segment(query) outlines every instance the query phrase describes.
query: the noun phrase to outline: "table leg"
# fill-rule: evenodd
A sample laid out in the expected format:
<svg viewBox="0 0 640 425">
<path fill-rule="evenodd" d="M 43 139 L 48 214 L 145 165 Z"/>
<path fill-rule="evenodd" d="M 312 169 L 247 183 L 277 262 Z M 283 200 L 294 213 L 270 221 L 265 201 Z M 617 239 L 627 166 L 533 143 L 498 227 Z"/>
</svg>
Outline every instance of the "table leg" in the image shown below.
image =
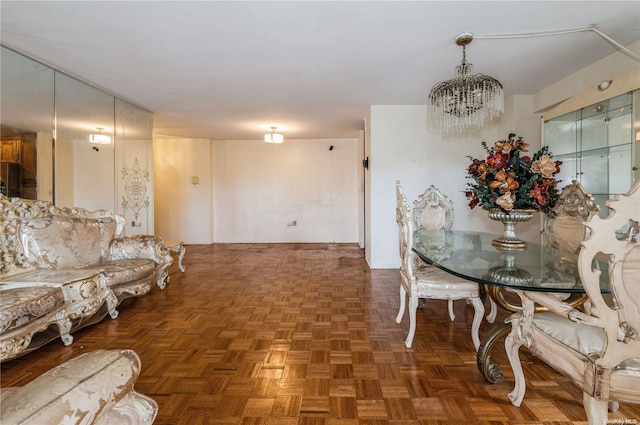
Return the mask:
<svg viewBox="0 0 640 425">
<path fill-rule="evenodd" d="M 502 382 L 503 378 L 503 374 L 499 365 L 491 360 L 490 352 L 497 340 L 506 336 L 511 330 L 511 323 L 501 323 L 491 328 L 482 338 L 477 354 L 477 365 L 486 382 L 492 384 Z"/>
</svg>

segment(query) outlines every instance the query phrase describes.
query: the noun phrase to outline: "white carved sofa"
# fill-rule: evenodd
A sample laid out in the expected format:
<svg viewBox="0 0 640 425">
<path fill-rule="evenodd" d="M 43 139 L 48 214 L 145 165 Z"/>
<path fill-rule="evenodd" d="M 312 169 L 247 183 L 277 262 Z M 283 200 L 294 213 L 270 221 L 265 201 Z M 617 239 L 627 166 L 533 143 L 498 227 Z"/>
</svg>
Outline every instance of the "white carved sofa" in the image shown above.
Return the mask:
<svg viewBox="0 0 640 425">
<path fill-rule="evenodd" d="M 158 409 L 157 403 L 152 399 L 135 391 L 134 385 L 139 375 L 141 366 L 139 357 L 133 350 L 96 350 L 76 357 L 46 372 L 22 387 L 8 387 L 0 390 L 0 422 L 4 425 L 30 425 L 57 424 L 78 425 L 82 424 L 143 425 L 152 424 L 155 419 Z"/>
<path fill-rule="evenodd" d="M 34 350 L 59 336 L 67 346 L 73 342 L 72 331 L 101 320 L 108 314 L 113 318 L 118 316 L 117 306 L 128 297 L 144 295 L 150 291 L 154 283 L 164 289 L 167 269 L 173 261 L 161 238 L 149 235 L 121 236 L 124 228 L 124 217 L 105 210 L 92 212 L 79 208 L 59 208 L 48 202 L 0 196 L 0 361 L 8 360 Z"/>
</svg>

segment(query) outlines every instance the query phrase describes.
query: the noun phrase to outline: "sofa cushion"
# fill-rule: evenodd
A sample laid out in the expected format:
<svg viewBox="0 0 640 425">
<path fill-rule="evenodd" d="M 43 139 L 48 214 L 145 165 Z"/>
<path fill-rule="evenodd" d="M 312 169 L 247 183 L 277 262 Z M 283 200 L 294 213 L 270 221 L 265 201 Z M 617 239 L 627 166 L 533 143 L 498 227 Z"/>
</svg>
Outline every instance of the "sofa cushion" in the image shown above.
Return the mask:
<svg viewBox="0 0 640 425">
<path fill-rule="evenodd" d="M 62 309 L 64 301 L 62 291 L 58 288 L 46 286 L 38 286 L 34 287 L 28 287 L 4 289 L 0 288 L 0 333 L 4 334 L 13 329 L 21 327 L 28 322 Z"/>
<path fill-rule="evenodd" d="M 606 341 L 606 336 L 602 328 L 591 326 L 581 323 L 577 323 L 551 312 L 538 313 L 533 316 L 533 322 L 535 326 L 548 335 L 586 356 L 590 356 L 601 355 Z"/>
<path fill-rule="evenodd" d="M 102 257 L 101 234 L 101 223 L 97 220 L 74 217 L 56 216 L 37 217 L 20 223 L 20 231 L 22 242 L 25 248 L 35 259 L 39 267 L 46 268 L 78 268 L 99 263 Z"/>
<path fill-rule="evenodd" d="M 117 225 L 116 221 L 110 218 L 103 218 L 99 220 L 101 230 L 100 235 L 101 262 L 109 260 L 110 250 L 110 246 L 113 240 L 116 236 Z"/>
<path fill-rule="evenodd" d="M 154 261 L 145 259 L 126 259 L 122 260 L 117 260 L 100 263 L 99 266 L 106 278 L 107 282 L 107 286 L 113 286 L 123 283 L 130 282 L 142 279 L 150 275 L 155 272 L 156 268 Z"/>
</svg>

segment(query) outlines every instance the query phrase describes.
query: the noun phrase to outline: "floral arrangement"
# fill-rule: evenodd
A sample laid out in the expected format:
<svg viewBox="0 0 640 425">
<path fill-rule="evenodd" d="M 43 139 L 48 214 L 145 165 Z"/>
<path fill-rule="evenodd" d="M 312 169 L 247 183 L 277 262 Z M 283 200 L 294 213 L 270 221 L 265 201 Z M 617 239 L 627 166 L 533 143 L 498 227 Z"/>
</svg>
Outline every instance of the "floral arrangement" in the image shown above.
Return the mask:
<svg viewBox="0 0 640 425">
<path fill-rule="evenodd" d="M 558 199 L 557 181 L 554 176 L 560 171 L 561 161 L 553 161 L 546 145 L 531 157 L 520 154 L 527 151 L 528 144 L 520 137 L 510 133 L 508 139 L 499 141 L 490 149 L 485 142 L 481 142 L 488 156 L 484 161 L 470 157 L 471 163 L 468 168 L 466 176 L 474 181 L 468 184 L 466 194 L 471 209 L 478 205 L 486 209 L 498 208 L 506 212 L 516 209 L 532 209 L 547 213 L 552 210 Z"/>
</svg>

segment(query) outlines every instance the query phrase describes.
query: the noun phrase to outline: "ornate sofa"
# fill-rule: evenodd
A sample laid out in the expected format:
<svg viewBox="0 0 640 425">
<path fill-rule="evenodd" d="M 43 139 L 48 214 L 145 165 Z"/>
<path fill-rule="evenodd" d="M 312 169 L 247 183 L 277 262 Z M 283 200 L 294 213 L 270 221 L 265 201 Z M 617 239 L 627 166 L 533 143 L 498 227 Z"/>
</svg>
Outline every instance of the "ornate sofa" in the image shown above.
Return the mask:
<svg viewBox="0 0 640 425">
<path fill-rule="evenodd" d="M 167 269 L 173 261 L 161 238 L 149 235 L 121 236 L 124 229 L 124 217 L 105 210 L 92 212 L 79 208 L 59 208 L 48 202 L 0 196 L 0 361 L 8 360 L 33 350 L 59 336 L 67 346 L 73 342 L 72 331 L 101 320 L 108 314 L 115 319 L 118 314 L 117 307 L 125 298 L 147 294 L 154 283 L 164 289 Z"/>
<path fill-rule="evenodd" d="M 135 391 L 134 386 L 140 372 L 140 359 L 133 350 L 96 350 L 76 357 L 46 372 L 22 387 L 1 388 L 0 423 L 8 425 L 20 424 L 24 425 L 59 424 L 77 425 L 84 424 L 116 424 L 120 425 L 135 424 L 145 425 L 153 423 L 158 410 L 157 404 L 154 400 Z"/>
</svg>

